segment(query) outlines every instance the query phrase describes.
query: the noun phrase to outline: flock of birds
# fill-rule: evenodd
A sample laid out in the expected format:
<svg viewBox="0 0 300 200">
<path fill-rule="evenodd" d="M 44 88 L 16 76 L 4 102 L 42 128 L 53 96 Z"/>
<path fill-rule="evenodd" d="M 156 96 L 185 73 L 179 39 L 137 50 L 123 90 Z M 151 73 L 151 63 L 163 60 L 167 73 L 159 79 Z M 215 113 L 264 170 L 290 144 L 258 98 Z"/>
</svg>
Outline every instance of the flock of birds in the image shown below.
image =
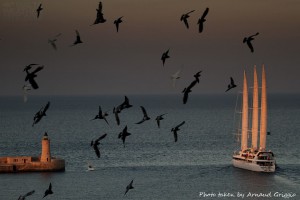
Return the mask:
<svg viewBox="0 0 300 200">
<path fill-rule="evenodd" d="M 102 2 L 99 2 L 98 9 L 96 9 L 97 12 L 95 22 L 90 26 L 98 24 L 103 23 L 107 21 L 104 17 L 104 15 L 102 11 Z M 199 18 L 197 23 L 199 27 L 198 28 L 199 33 L 202 33 L 204 28 L 204 24 L 206 21 L 206 16 L 207 16 L 209 12 L 209 8 L 206 8 L 201 17 Z M 250 49 L 253 54 L 254 50 L 252 43 L 250 42 L 255 39 L 253 38 L 259 34 L 258 31 L 256 34 L 246 37 L 243 39 L 243 43 L 246 43 Z M 188 12 L 181 15 L 180 21 L 183 21 L 184 24 L 187 29 L 189 29 L 189 24 L 188 19 L 190 16 L 189 14 L 193 13 L 196 10 L 192 10 Z M 124 21 L 121 19 L 125 16 L 122 16 L 113 21 L 114 25 L 115 23 L 116 30 L 118 33 L 119 29 L 120 24 Z M 76 34 L 76 38 L 74 42 L 71 46 L 74 46 L 78 44 L 83 43 L 79 34 L 78 30 L 75 30 Z M 58 34 L 53 40 L 49 39 L 48 41 L 55 50 L 57 50 L 56 44 L 54 43 L 58 40 L 56 38 L 62 34 Z M 37 14 L 37 18 L 39 18 L 42 10 L 43 10 L 42 5 L 43 4 L 39 4 L 39 6 L 36 10 Z M 163 66 L 164 64 L 166 59 L 169 58 L 168 54 L 169 50 L 162 54 Z"/>
<path fill-rule="evenodd" d="M 29 81 L 30 84 L 27 84 L 23 86 L 24 101 L 27 102 L 27 96 L 31 88 L 38 89 L 38 85 L 34 79 L 37 75 L 35 74 L 39 71 L 43 69 L 43 66 L 40 66 L 33 71 L 29 72 L 32 66 L 36 65 L 38 64 L 31 64 L 26 66 L 24 70 L 27 74 L 25 81 Z M 92 25 L 103 23 L 107 21 L 104 17 L 102 10 L 102 2 L 99 2 L 98 8 L 96 10 L 97 12 L 95 21 Z M 204 29 L 204 23 L 206 22 L 206 18 L 209 12 L 209 8 L 206 8 L 201 17 L 199 18 L 197 23 L 199 27 L 199 33 L 202 33 Z M 252 42 L 255 36 L 259 35 L 258 31 L 257 33 L 244 38 L 242 43 L 246 43 L 252 53 L 254 52 L 254 48 Z M 188 19 L 190 16 L 190 14 L 196 10 L 192 10 L 188 12 L 181 15 L 180 21 L 182 21 L 187 29 L 189 29 L 189 24 Z M 196 85 L 193 81 L 189 86 L 185 88 L 182 92 L 184 95 L 183 99 L 183 103 L 186 104 L 188 95 L 192 90 L 190 89 Z M 52 46 L 54 50 L 57 50 L 57 46 L 56 44 L 57 38 L 62 34 L 60 33 L 50 39 L 48 39 L 48 43 Z M 75 30 L 76 35 L 75 40 L 70 46 L 74 46 L 83 43 L 79 31 Z M 176 80 L 180 79 L 180 70 L 170 76 L 173 82 L 173 86 L 175 88 Z M 170 49 L 166 50 L 168 51 L 163 52 L 161 59 L 164 67 L 166 60 L 170 58 L 169 53 Z M 116 27 L 117 32 L 119 31 L 119 27 L 122 22 L 123 15 L 117 19 L 113 21 Z M 228 91 L 236 86 L 232 77 L 230 77 L 230 82 L 226 91 Z M 39 18 L 43 9 L 42 4 L 40 4 L 36 10 L 37 14 L 37 18 Z M 116 113 L 120 112 L 117 109 Z"/>
<path fill-rule="evenodd" d="M 26 66 L 23 71 L 26 73 L 25 81 L 29 83 L 23 86 L 24 102 L 27 102 L 27 94 L 31 89 L 36 90 L 40 88 L 36 80 L 37 73 L 44 69 L 44 66 L 39 64 L 34 63 Z M 195 86 L 200 83 L 201 70 L 194 75 L 193 79 L 189 85 L 183 89 L 183 104 L 187 104 L 189 96 Z M 124 110 L 132 107 L 127 96 L 125 96 L 125 100 L 120 105 L 113 107 L 113 112 L 117 125 L 120 125 L 120 115 Z M 46 113 L 50 106 L 50 102 L 49 102 L 34 115 L 32 127 L 41 121 L 42 118 L 46 116 Z M 91 141 L 90 145 L 93 149 L 97 157 L 101 157 L 99 146 L 100 142 L 108 135 L 105 133 L 96 139 Z M 90 26 L 105 22 L 107 21 L 104 17 L 102 10 L 102 2 L 99 2 L 95 22 Z M 109 115 L 108 111 L 103 112 L 100 105 L 97 114 L 91 121 L 96 120 L 104 120 L 106 124 L 110 126 L 107 117 Z M 206 22 L 206 18 L 209 12 L 209 8 L 206 8 L 201 17 L 198 19 L 199 33 L 202 33 L 204 29 L 204 23 Z M 259 33 L 243 38 L 243 43 L 246 43 L 252 53 L 254 52 L 252 42 Z M 127 137 L 131 135 L 128 131 L 127 124 L 122 131 L 118 134 L 118 138 L 122 140 L 125 149 L 125 142 Z M 142 117 L 140 121 L 136 122 L 136 124 L 141 124 L 151 119 L 148 114 L 144 106 L 140 106 L 142 113 Z M 187 122 L 183 121 L 171 129 L 175 142 L 178 142 L 178 130 Z M 180 21 L 182 21 L 187 29 L 189 29 L 189 24 L 188 19 L 195 9 L 181 15 Z M 61 34 L 59 34 L 48 40 L 48 43 L 52 46 L 54 50 L 57 50 L 56 41 Z M 83 43 L 78 30 L 75 30 L 76 34 L 75 40 L 71 46 L 74 46 Z M 170 49 L 169 49 L 163 53 L 161 57 L 162 65 L 164 66 L 166 62 L 170 57 L 169 55 Z M 113 21 L 117 32 L 119 32 L 120 25 L 122 22 L 123 16 L 122 16 Z M 159 114 L 155 119 L 159 129 L 162 121 L 167 113 Z M 174 88 L 176 81 L 180 78 L 180 74 L 181 70 L 179 70 L 171 76 L 173 83 Z M 230 77 L 230 81 L 225 92 L 237 87 L 232 77 Z M 25 200 L 25 198 L 35 193 L 34 190 L 19 196 L 18 200 Z M 51 182 L 43 197 L 53 194 Z M 133 189 L 133 179 L 126 187 L 124 195 L 126 195 L 129 190 Z M 40 4 L 36 10 L 37 14 L 37 18 L 39 18 L 43 9 L 42 4 Z"/>
</svg>

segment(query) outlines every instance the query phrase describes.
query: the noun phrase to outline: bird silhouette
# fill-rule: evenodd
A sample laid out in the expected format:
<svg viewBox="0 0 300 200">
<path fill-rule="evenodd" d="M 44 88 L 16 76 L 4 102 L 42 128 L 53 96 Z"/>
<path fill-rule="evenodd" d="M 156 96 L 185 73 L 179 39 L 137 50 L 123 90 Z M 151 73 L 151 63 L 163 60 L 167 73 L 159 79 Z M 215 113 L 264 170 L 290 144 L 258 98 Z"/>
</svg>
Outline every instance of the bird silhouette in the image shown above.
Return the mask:
<svg viewBox="0 0 300 200">
<path fill-rule="evenodd" d="M 164 66 L 166 59 L 170 58 L 169 54 L 168 56 L 169 50 L 169 48 L 167 51 L 162 54 L 161 59 L 163 63 L 163 67 Z"/>
<path fill-rule="evenodd" d="M 171 75 L 171 78 L 174 89 L 176 85 L 176 82 L 179 78 L 180 80 L 180 75 L 179 75 L 181 71 L 182 70 L 178 70 L 177 72 Z"/>
<path fill-rule="evenodd" d="M 79 34 L 78 30 L 75 30 L 76 34 L 76 39 L 73 44 L 74 45 L 70 45 L 73 46 L 83 43 L 81 40 L 80 34 Z"/>
<path fill-rule="evenodd" d="M 29 71 L 32 67 L 30 66 L 36 65 L 38 64 L 31 64 L 27 66 L 24 69 L 24 70 L 26 73 L 25 81 L 29 81 L 29 82 L 31 85 L 33 89 L 38 89 L 39 87 L 37 83 L 34 78 L 38 76 L 35 74 L 44 68 L 44 66 L 40 66 L 35 69 L 34 71 L 30 72 Z"/>
<path fill-rule="evenodd" d="M 171 129 L 171 132 L 173 132 L 175 141 L 176 143 L 178 139 L 178 134 L 176 133 L 180 130 L 179 127 L 181 127 L 184 123 L 185 125 L 185 121 L 184 121 L 175 127 Z"/>
<path fill-rule="evenodd" d="M 57 50 L 57 46 L 56 43 L 57 39 L 61 34 L 62 33 L 59 34 L 53 37 L 55 38 L 51 39 L 48 39 L 48 43 L 52 46 L 54 50 Z"/>
<path fill-rule="evenodd" d="M 224 92 L 226 92 L 233 88 L 237 87 L 237 86 L 234 82 L 233 78 L 231 76 L 230 79 L 230 84 L 228 84 L 228 87 L 226 91 Z"/>
<path fill-rule="evenodd" d="M 96 20 L 95 20 L 93 25 L 106 22 L 106 19 L 104 19 L 102 11 L 102 2 L 99 2 L 98 9 L 96 9 L 97 13 L 96 18 Z"/>
<path fill-rule="evenodd" d="M 120 125 L 120 120 L 119 115 L 120 111 L 117 106 L 117 108 L 114 107 L 113 109 L 113 113 L 114 113 L 117 124 L 118 125 Z"/>
<path fill-rule="evenodd" d="M 136 123 L 136 124 L 140 124 L 148 120 L 150 120 L 150 117 L 148 116 L 146 111 L 144 107 L 142 106 L 140 106 L 142 110 L 143 114 L 143 116 L 142 120 Z"/>
<path fill-rule="evenodd" d="M 26 103 L 28 99 L 27 94 L 28 96 L 30 89 L 31 91 L 31 85 L 27 84 L 25 86 L 24 84 L 22 88 L 23 92 L 23 101 Z"/>
<path fill-rule="evenodd" d="M 185 88 L 183 88 L 185 89 L 181 92 L 184 93 L 183 100 L 183 104 L 186 104 L 187 102 L 189 93 L 192 92 L 191 88 L 193 88 L 189 86 Z M 195 81 L 194 81 L 195 83 L 197 82 Z"/>
<path fill-rule="evenodd" d="M 120 139 L 121 138 L 122 139 L 124 148 L 125 148 L 125 141 L 127 136 L 131 135 L 131 133 L 127 132 L 127 126 L 124 126 L 126 127 L 122 130 L 123 131 L 119 133 L 118 138 Z"/>
<path fill-rule="evenodd" d="M 251 41 L 254 40 L 254 37 L 260 34 L 259 33 L 258 31 L 257 33 L 248 37 L 246 37 L 243 39 L 243 43 L 246 43 L 250 49 L 253 54 L 254 50 L 254 49 L 252 45 Z"/>
<path fill-rule="evenodd" d="M 40 12 L 43 10 L 42 5 L 43 4 L 40 4 L 36 11 L 37 13 L 37 18 L 39 18 L 40 14 Z"/>
<path fill-rule="evenodd" d="M 57 41 L 56 37 L 55 39 L 48 39 L 48 43 L 52 46 L 54 50 L 57 50 L 57 47 L 55 42 Z"/>
<path fill-rule="evenodd" d="M 104 134 L 98 138 L 98 139 L 94 141 L 92 140 L 90 145 L 92 146 L 95 151 L 96 154 L 99 159 L 100 157 L 100 151 L 98 145 L 100 144 L 100 140 L 101 140 L 107 136 L 106 132 L 105 134 Z"/>
<path fill-rule="evenodd" d="M 108 120 L 107 122 L 106 116 L 109 114 L 102 112 L 101 106 L 99 106 L 99 110 L 97 115 L 92 119 L 90 120 L 101 119 L 105 120 L 105 121 L 109 126 Z"/>
<path fill-rule="evenodd" d="M 134 189 L 133 184 L 133 179 L 126 187 L 126 192 L 125 190 L 124 197 L 130 189 Z"/>
<path fill-rule="evenodd" d="M 46 112 L 50 106 L 50 102 L 48 102 L 45 107 L 43 107 L 36 113 L 34 117 L 34 121 L 32 125 L 32 127 L 36 124 L 45 116 L 46 116 Z"/>
<path fill-rule="evenodd" d="M 205 17 L 206 17 L 209 11 L 209 8 L 206 8 L 206 9 L 202 15 L 199 19 L 197 24 L 199 25 L 199 32 L 200 34 L 203 30 L 203 26 L 205 21 L 206 21 Z"/>
<path fill-rule="evenodd" d="M 35 193 L 35 190 L 33 190 L 29 192 L 24 195 L 20 195 L 18 199 L 19 200 L 25 200 L 26 198 L 27 197 Z"/>
<path fill-rule="evenodd" d="M 183 104 L 186 104 L 187 102 L 189 93 L 193 91 L 191 90 L 198 82 L 199 81 L 195 80 L 193 81 L 192 81 L 190 85 L 188 87 L 184 88 L 185 89 L 181 92 L 184 93 L 183 102 Z"/>
<path fill-rule="evenodd" d="M 157 121 L 158 128 L 160 128 L 160 121 L 164 119 L 163 116 L 168 113 L 164 113 L 166 114 L 162 114 L 158 116 L 157 116 L 155 120 Z"/>
<path fill-rule="evenodd" d="M 117 33 L 119 29 L 119 24 L 123 22 L 122 20 L 123 16 L 121 17 L 120 17 L 114 21 L 114 23 L 116 27 Z"/>
<path fill-rule="evenodd" d="M 125 96 L 125 98 L 124 102 L 117 107 L 117 108 L 120 112 L 125 109 L 132 107 L 132 106 L 129 102 L 129 100 L 127 96 Z"/>
<path fill-rule="evenodd" d="M 187 20 L 190 16 L 188 15 L 196 10 L 193 10 L 189 12 L 182 15 L 180 19 L 182 21 L 183 21 L 187 29 L 189 29 L 189 27 L 188 20 Z"/>
<path fill-rule="evenodd" d="M 43 198 L 51 194 L 53 194 L 51 181 L 50 184 L 48 188 L 45 192 Z"/>
</svg>

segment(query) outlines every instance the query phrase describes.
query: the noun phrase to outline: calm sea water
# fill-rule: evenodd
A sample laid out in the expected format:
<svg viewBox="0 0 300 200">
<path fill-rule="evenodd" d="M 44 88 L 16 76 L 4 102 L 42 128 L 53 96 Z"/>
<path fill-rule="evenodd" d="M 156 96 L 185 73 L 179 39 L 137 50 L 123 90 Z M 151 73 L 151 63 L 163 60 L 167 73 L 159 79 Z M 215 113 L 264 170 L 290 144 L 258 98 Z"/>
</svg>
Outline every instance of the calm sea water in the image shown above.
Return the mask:
<svg viewBox="0 0 300 200">
<path fill-rule="evenodd" d="M 300 112 L 299 95 L 269 95 L 269 120 L 268 128 L 271 134 L 267 139 L 267 145 L 275 154 L 279 168 L 275 174 L 256 173 L 235 168 L 231 164 L 231 155 L 238 147 L 233 133 L 234 127 L 234 113 L 236 97 L 232 95 L 191 95 L 188 104 L 183 106 L 181 96 L 176 95 L 162 96 L 128 96 L 133 107 L 120 113 L 121 125 L 117 126 L 112 111 L 113 107 L 123 102 L 125 96 L 70 96 L 66 97 L 58 96 L 29 96 L 28 103 L 23 103 L 22 97 L 0 97 L 0 156 L 30 155 L 35 156 L 39 155 L 41 150 L 41 138 L 46 130 L 51 140 L 51 151 L 53 156 L 64 158 L 66 162 L 66 171 L 61 173 L 36 173 L 0 174 L 0 200 L 18 199 L 19 195 L 35 189 L 36 193 L 26 199 L 41 199 L 51 181 L 54 193 L 44 199 L 70 200 L 125 199 L 147 200 L 155 199 L 287 199 L 289 194 L 297 196 L 288 199 L 300 199 L 300 150 L 299 146 Z M 32 127 L 33 115 L 49 101 L 51 102 L 47 115 L 36 126 Z M 90 146 L 90 141 L 105 133 L 109 134 L 100 144 L 101 157 L 99 160 Z M 109 111 L 109 126 L 102 120 L 89 121 L 97 114 L 99 104 L 104 111 Z M 185 120 L 186 124 L 182 126 L 176 144 L 170 129 Z M 118 135 L 126 125 L 131 135 L 126 140 L 125 149 Z M 142 118 L 141 105 L 145 107 L 151 119 L 139 125 L 135 124 Z M 167 112 L 159 130 L 156 124 L 155 117 Z M 135 187 L 124 196 L 125 188 L 133 178 Z M 250 193 L 255 194 L 269 194 L 273 197 L 245 197 Z M 87 172 L 87 163 L 95 165 L 95 171 Z M 234 197 L 220 197 L 223 193 L 234 195 Z M 201 192 L 212 195 L 212 197 L 199 196 Z M 236 196 L 244 193 L 244 198 Z"/>
</svg>

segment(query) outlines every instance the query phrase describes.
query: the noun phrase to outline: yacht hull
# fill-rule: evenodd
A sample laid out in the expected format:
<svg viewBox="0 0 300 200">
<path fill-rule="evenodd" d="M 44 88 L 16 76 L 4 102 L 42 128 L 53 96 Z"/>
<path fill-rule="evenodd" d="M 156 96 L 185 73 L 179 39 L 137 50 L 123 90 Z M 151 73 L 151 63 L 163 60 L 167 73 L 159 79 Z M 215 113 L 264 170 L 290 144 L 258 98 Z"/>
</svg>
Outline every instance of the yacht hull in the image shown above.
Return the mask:
<svg viewBox="0 0 300 200">
<path fill-rule="evenodd" d="M 239 168 L 252 171 L 259 172 L 275 172 L 275 164 L 268 166 L 264 166 L 260 165 L 253 161 L 249 160 L 242 160 L 234 158 L 233 158 L 232 162 L 233 166 Z"/>
</svg>

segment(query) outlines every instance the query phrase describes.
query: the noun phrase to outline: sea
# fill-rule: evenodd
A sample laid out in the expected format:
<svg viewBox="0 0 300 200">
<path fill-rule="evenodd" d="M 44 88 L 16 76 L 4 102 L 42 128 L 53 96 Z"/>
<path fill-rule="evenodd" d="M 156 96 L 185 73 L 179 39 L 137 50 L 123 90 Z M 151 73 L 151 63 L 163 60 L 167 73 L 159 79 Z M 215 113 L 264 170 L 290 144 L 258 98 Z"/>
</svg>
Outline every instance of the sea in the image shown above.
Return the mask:
<svg viewBox="0 0 300 200">
<path fill-rule="evenodd" d="M 150 200 L 243 199 L 259 200 L 266 199 L 274 199 L 278 200 L 287 199 L 300 200 L 300 94 L 268 94 L 268 130 L 271 134 L 267 136 L 267 149 L 273 151 L 276 157 L 277 169 L 275 173 L 263 173 L 253 172 L 233 167 L 231 162 L 233 151 L 239 150 L 240 144 L 236 137 L 237 123 L 240 114 L 236 108 L 236 95 L 230 94 L 190 94 L 187 104 L 182 104 L 182 95 L 126 95 L 133 107 L 123 110 L 120 114 L 121 125 L 117 125 L 112 109 L 124 101 L 125 95 L 76 96 L 40 96 L 28 95 L 28 101 L 24 104 L 22 96 L 0 96 L 0 157 L 9 156 L 39 156 L 41 152 L 41 140 L 46 131 L 50 139 L 52 156 L 66 159 L 66 172 L 0 173 L 0 200 L 14 200 L 30 191 L 35 190 L 34 194 L 25 198 L 29 200 L 42 199 L 46 190 L 51 182 L 53 194 L 47 196 L 43 199 L 66 200 L 116 200 L 121 199 Z M 50 106 L 45 117 L 37 124 L 32 127 L 34 115 L 50 101 Z M 101 158 L 97 157 L 90 143 L 105 133 L 108 135 L 99 144 Z M 110 115 L 107 118 L 109 125 L 103 120 L 91 120 L 97 115 L 99 106 Z M 118 134 L 126 127 L 131 135 L 126 138 L 125 148 Z M 141 124 L 135 124 L 144 117 L 140 106 L 144 106 L 151 119 Z M 175 142 L 171 129 L 185 120 L 178 133 L 178 141 Z M 154 118 L 160 114 L 165 114 L 159 129 Z M 133 189 L 129 190 L 125 196 L 126 186 L 133 180 Z M 94 165 L 94 171 L 87 171 L 88 165 Z"/>
</svg>

